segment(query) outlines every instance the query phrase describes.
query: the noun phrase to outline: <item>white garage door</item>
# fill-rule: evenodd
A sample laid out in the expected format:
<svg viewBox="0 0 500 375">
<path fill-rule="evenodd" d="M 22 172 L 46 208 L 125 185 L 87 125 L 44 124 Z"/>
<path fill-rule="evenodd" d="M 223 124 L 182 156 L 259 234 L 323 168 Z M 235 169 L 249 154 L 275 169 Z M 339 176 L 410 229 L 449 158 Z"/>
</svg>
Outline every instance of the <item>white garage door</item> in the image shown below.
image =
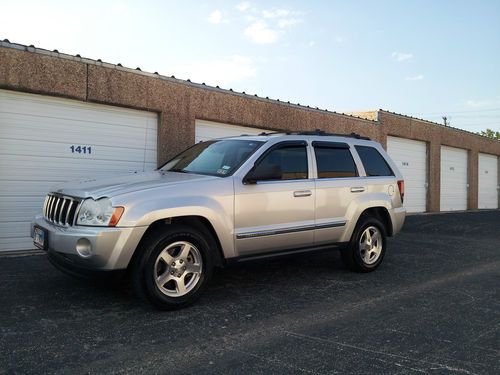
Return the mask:
<svg viewBox="0 0 500 375">
<path fill-rule="evenodd" d="M 138 111 L 51 97 L 0 90 L 0 251 L 33 249 L 30 237 L 30 223 L 35 214 L 40 213 L 45 195 L 52 186 L 65 181 L 90 177 L 97 177 L 140 170 L 153 170 L 157 163 L 157 114 L 148 112 Z"/>
<path fill-rule="evenodd" d="M 405 195 L 404 204 L 409 212 L 422 212 L 426 211 L 427 192 L 427 146 L 425 142 L 416 141 L 412 140 L 394 137 L 388 137 L 387 142 L 387 151 L 390 156 L 404 176 L 405 186 Z"/>
<path fill-rule="evenodd" d="M 478 208 L 482 209 L 491 208 L 495 209 L 498 208 L 498 160 L 497 156 L 480 153 L 478 157 Z"/>
<path fill-rule="evenodd" d="M 467 175 L 468 177 L 467 165 L 468 155 L 467 150 L 443 146 L 441 148 L 441 174 L 440 197 L 440 211 L 467 210 L 467 198 L 468 188 Z"/>
<path fill-rule="evenodd" d="M 195 122 L 195 143 L 202 141 L 206 141 L 211 139 L 218 138 L 234 136 L 238 136 L 243 134 L 250 135 L 257 135 L 260 133 L 269 131 L 270 130 L 245 127 L 239 126 L 197 119 Z"/>
</svg>

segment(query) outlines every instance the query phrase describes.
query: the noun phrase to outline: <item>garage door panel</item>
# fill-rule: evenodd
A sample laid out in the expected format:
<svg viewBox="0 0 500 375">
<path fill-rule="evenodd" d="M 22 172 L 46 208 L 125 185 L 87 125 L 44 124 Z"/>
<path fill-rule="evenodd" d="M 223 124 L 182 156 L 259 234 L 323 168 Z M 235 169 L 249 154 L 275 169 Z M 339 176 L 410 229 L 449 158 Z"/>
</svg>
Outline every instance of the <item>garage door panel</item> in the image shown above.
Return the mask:
<svg viewBox="0 0 500 375">
<path fill-rule="evenodd" d="M 30 237 L 23 236 L 17 237 L 0 237 L 0 249 L 5 249 L 1 251 L 17 251 L 28 250 L 34 246 Z"/>
<path fill-rule="evenodd" d="M 52 116 L 45 116 L 41 114 L 31 113 L 21 111 L 17 112 L 3 112 L 3 117 L 7 123 L 14 122 L 20 126 L 29 127 L 38 124 L 48 123 L 59 124 L 65 124 L 69 128 L 73 128 L 80 125 L 93 129 L 100 128 L 104 124 L 108 128 L 114 130 L 124 129 L 126 128 L 130 131 L 134 131 L 134 130 L 142 132 L 146 123 L 151 128 L 155 128 L 156 119 L 153 113 L 151 118 L 143 118 L 141 122 L 135 123 L 119 122 L 111 120 L 107 121 L 101 118 L 102 112 L 98 112 L 95 116 L 90 116 L 86 113 L 82 112 L 78 112 L 78 117 L 68 117 L 73 115 L 64 110 L 65 116 L 58 116 L 51 107 L 49 110 L 52 112 Z M 97 117 L 100 120 L 96 121 Z M 14 131 L 17 129 L 11 129 Z"/>
<path fill-rule="evenodd" d="M 0 195 L 5 196 L 15 197 L 20 196 L 36 196 L 38 195 L 43 196 L 45 195 L 40 193 L 43 191 L 47 192 L 51 187 L 58 183 L 64 182 L 64 180 L 56 181 L 25 181 L 21 182 L 13 180 L 13 181 L 4 181 L 0 181 Z"/>
<path fill-rule="evenodd" d="M 32 220 L 34 216 L 41 211 L 45 196 L 39 194 L 36 196 L 31 196 L 23 197 L 23 199 L 19 199 L 15 196 L 1 196 L 0 201 L 0 223 L 7 223 L 13 220 L 10 218 L 16 218 L 17 221 L 24 221 L 28 222 Z"/>
<path fill-rule="evenodd" d="M 66 170 L 63 168 L 47 168 L 43 166 L 43 164 L 38 167 L 26 167 L 17 169 L 12 174 L 12 179 L 19 181 L 21 183 L 28 181 L 51 182 L 56 185 L 62 181 L 72 181 L 82 179 L 86 179 L 90 177 L 108 177 L 112 175 L 132 173 L 136 170 L 142 170 L 143 163 L 137 163 L 136 168 L 127 168 L 131 165 L 127 162 L 127 167 L 121 170 L 117 168 L 117 163 L 109 163 L 107 169 L 102 169 L 98 170 L 91 168 L 87 165 L 83 168 L 74 170 Z M 48 174 L 58 175 L 49 179 L 48 177 L 35 174 L 39 168 L 44 168 L 44 171 Z M 147 170 L 153 170 L 157 164 L 153 163 L 148 163 L 145 168 Z M 26 173 L 31 173 L 32 177 L 26 177 Z M 2 178 L 0 181 L 9 181 L 8 179 Z"/>
<path fill-rule="evenodd" d="M 8 121 L 2 121 L 6 128 L 2 132 L 2 138 L 13 139 L 33 139 L 33 134 L 37 134 L 37 139 L 41 141 L 62 142 L 69 143 L 71 137 L 83 137 L 86 141 L 91 140 L 97 144 L 106 145 L 118 138 L 122 141 L 119 144 L 123 147 L 128 144 L 133 145 L 137 145 L 137 138 L 142 140 L 141 144 L 144 144 L 155 147 L 156 137 L 153 133 L 156 126 L 152 125 L 146 140 L 144 129 L 114 126 L 112 130 L 109 126 L 90 126 L 86 123 L 76 123 L 75 126 L 69 126 L 63 121 L 51 121 L 45 122 L 41 121 L 25 122 L 20 121 L 16 122 L 15 119 Z M 50 126 L 51 132 L 44 132 L 39 130 Z M 96 136 L 97 132 L 100 135 Z"/>
<path fill-rule="evenodd" d="M 468 181 L 468 172 L 467 168 L 468 156 L 467 150 L 443 146 L 441 148 L 441 176 L 440 180 L 441 184 L 440 188 L 441 192 L 440 197 L 441 207 L 441 211 L 467 210 L 467 201 L 468 189 L 467 185 Z"/>
<path fill-rule="evenodd" d="M 63 143 L 68 147 L 73 144 L 89 144 L 95 146 L 107 146 L 113 143 L 125 147 L 138 147 L 139 145 L 138 139 L 142 140 L 140 147 L 144 147 L 152 149 L 156 149 L 156 137 L 152 135 L 148 134 L 146 139 L 144 130 L 130 128 L 116 127 L 118 130 L 103 129 L 99 127 L 90 127 L 85 124 L 81 124 L 73 127 L 69 127 L 62 121 L 55 121 L 48 123 L 39 122 L 28 124 L 20 124 L 15 122 L 1 121 L 7 129 L 3 131 L 0 138 L 7 140 L 33 140 L 34 135 L 36 135 L 36 140 L 42 142 Z M 50 126 L 51 132 L 43 132 L 39 130 Z M 153 129 L 147 133 L 154 133 Z M 100 135 L 96 136 L 97 132 Z"/>
<path fill-rule="evenodd" d="M 71 182 L 90 178 L 104 178 L 112 176 L 123 175 L 129 173 L 134 173 L 130 170 L 123 170 L 121 171 L 109 166 L 109 169 L 96 171 L 95 169 L 84 169 L 77 171 L 70 171 L 47 169 L 47 173 L 55 172 L 52 174 L 58 173 L 58 176 L 51 179 L 47 179 L 42 176 L 38 176 L 34 177 L 30 180 L 17 180 L 21 184 L 25 185 L 30 181 L 36 181 L 41 186 L 40 191 L 47 192 L 47 190 L 42 190 L 46 183 L 50 184 L 49 188 L 60 185 L 61 183 L 71 181 Z M 6 192 L 16 196 L 22 187 L 13 192 Z M 0 183 L 8 183 L 12 181 L 3 178 Z M 153 170 L 154 165 L 151 165 L 150 168 L 146 167 L 147 170 Z M 20 175 L 22 171 L 18 171 L 18 175 Z M 21 176 L 22 179 L 27 177 Z M 142 170 L 142 163 L 141 168 Z"/>
<path fill-rule="evenodd" d="M 83 119 L 91 124 L 115 124 L 121 126 L 127 126 L 143 128 L 145 119 L 154 123 L 158 120 L 155 112 L 147 112 L 117 107 L 98 105 L 99 109 L 96 112 L 96 107 L 84 102 L 60 100 L 43 96 L 34 96 L 28 97 L 27 94 L 9 91 L 3 94 L 4 99 L 0 104 L 0 111 L 6 114 L 13 114 L 30 115 L 42 118 L 62 119 L 66 120 L 70 123 L 73 121 L 80 121 Z M 57 100 L 57 105 L 52 107 L 46 106 L 50 99 L 53 103 Z M 73 116 L 74 113 L 79 113 L 78 117 Z"/>
<path fill-rule="evenodd" d="M 153 113 L 50 97 L 0 90 L 0 197 L 0 250 L 15 250 L 32 248 L 29 227 L 33 216 L 41 211 L 45 195 L 52 188 L 66 181 L 103 177 L 145 170 L 154 170 L 157 166 L 157 115 Z M 75 151 L 78 146 L 91 146 L 91 153 L 79 152 Z M 75 146 L 73 152 L 70 146 Z"/>
<path fill-rule="evenodd" d="M 4 238 L 15 237 L 13 238 L 24 237 L 21 235 L 11 235 L 14 233 L 19 233 L 23 234 L 26 233 L 30 234 L 30 221 L 11 221 L 9 222 L 5 222 L 0 225 L 0 238 Z"/>
<path fill-rule="evenodd" d="M 405 183 L 405 196 L 404 205 L 409 212 L 422 212 L 426 211 L 427 193 L 427 146 L 425 142 L 416 141 L 397 137 L 388 137 L 387 142 L 387 149 L 388 153 L 403 175 Z"/>
<path fill-rule="evenodd" d="M 0 139 L 0 158 L 6 159 L 5 155 L 12 155 L 14 160 L 16 155 L 21 157 L 62 158 L 80 159 L 83 161 L 104 159 L 122 161 L 136 161 L 141 160 L 145 157 L 147 161 L 155 160 L 156 152 L 155 148 L 150 149 L 138 148 L 136 143 L 133 147 L 120 146 L 116 147 L 111 144 L 105 145 L 97 145 L 87 143 L 72 145 L 66 142 L 64 144 L 53 142 L 48 143 L 40 140 L 26 140 L 22 139 L 13 141 L 13 139 Z M 71 146 L 75 147 L 80 146 L 80 154 L 75 149 L 72 151 Z M 81 148 L 85 146 L 90 146 L 92 150 L 84 149 Z M 114 142 L 119 144 L 119 139 L 115 139 Z M 123 152 L 116 152 L 123 148 Z"/>
<path fill-rule="evenodd" d="M 478 208 L 483 209 L 495 209 L 499 207 L 498 202 L 498 157 L 494 155 L 484 154 L 480 153 L 478 156 Z"/>
<path fill-rule="evenodd" d="M 0 225 L 1 227 L 12 222 L 11 218 L 15 217 L 17 221 L 24 222 L 31 222 L 37 214 L 41 213 L 43 204 L 45 197 L 39 197 L 36 205 L 30 207 L 20 208 L 12 208 L 8 209 L 3 207 L 0 210 Z"/>
</svg>

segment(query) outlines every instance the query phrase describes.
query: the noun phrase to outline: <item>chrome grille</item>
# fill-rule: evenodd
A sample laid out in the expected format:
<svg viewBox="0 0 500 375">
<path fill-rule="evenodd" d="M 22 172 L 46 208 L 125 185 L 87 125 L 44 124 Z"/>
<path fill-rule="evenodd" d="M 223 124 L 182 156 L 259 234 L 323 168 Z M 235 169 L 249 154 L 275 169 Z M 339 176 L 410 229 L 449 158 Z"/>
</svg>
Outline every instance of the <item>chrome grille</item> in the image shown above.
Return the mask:
<svg viewBox="0 0 500 375">
<path fill-rule="evenodd" d="M 81 200 L 75 198 L 50 194 L 45 198 L 43 209 L 44 218 L 48 221 L 58 225 L 65 226 L 72 226 L 75 224 L 75 220 L 78 207 L 81 202 Z"/>
</svg>

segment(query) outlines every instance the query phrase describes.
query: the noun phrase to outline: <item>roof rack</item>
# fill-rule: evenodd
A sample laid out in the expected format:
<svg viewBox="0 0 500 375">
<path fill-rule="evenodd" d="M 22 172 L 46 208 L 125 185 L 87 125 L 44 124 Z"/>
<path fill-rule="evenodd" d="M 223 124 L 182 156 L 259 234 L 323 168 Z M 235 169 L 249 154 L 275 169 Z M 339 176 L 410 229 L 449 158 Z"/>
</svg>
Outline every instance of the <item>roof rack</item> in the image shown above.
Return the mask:
<svg viewBox="0 0 500 375">
<path fill-rule="evenodd" d="M 265 136 L 281 134 L 288 134 L 287 131 L 283 130 L 283 131 L 266 132 L 262 132 L 257 135 L 259 136 Z"/>
<path fill-rule="evenodd" d="M 368 137 L 362 136 L 358 134 L 353 132 L 349 134 L 329 133 L 319 129 L 312 131 L 285 131 L 267 132 L 263 132 L 258 135 L 264 136 L 280 134 L 291 135 L 302 135 L 323 136 L 333 136 L 353 138 L 357 139 L 366 140 L 372 140 Z"/>
</svg>

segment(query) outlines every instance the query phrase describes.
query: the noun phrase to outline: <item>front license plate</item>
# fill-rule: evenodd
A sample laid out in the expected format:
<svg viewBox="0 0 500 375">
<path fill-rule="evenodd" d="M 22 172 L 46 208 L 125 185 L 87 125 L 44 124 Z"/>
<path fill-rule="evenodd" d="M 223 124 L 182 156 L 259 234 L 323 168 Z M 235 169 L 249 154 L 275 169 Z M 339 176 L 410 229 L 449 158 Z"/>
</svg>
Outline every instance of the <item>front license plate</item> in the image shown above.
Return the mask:
<svg viewBox="0 0 500 375">
<path fill-rule="evenodd" d="M 34 245 L 39 248 L 45 250 L 47 249 L 47 245 L 48 239 L 47 232 L 43 228 L 36 226 L 34 228 L 34 235 L 33 242 L 34 240 Z"/>
</svg>

